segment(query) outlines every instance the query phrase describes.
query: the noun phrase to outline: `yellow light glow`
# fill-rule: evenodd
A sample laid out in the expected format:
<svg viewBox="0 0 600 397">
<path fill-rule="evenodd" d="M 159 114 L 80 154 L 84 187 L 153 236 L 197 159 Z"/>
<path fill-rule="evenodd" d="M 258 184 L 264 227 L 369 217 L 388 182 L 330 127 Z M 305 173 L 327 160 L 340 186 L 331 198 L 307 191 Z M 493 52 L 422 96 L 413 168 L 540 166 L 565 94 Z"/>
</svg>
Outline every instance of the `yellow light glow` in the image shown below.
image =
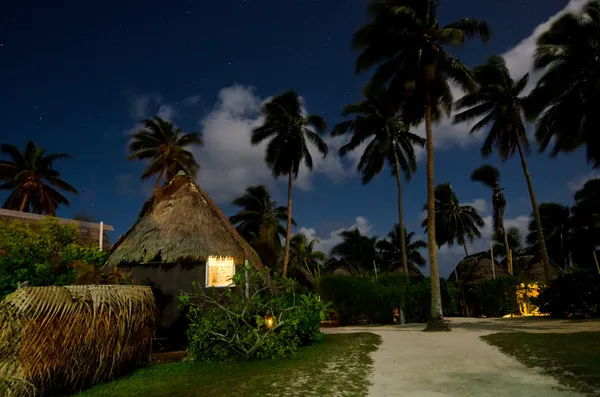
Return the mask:
<svg viewBox="0 0 600 397">
<path fill-rule="evenodd" d="M 265 317 L 265 321 L 267 328 L 272 328 L 274 325 L 274 318 L 272 317 Z"/>
<path fill-rule="evenodd" d="M 517 316 L 510 314 L 503 316 L 503 318 L 519 317 L 524 316 L 547 316 L 547 314 L 539 313 L 539 308 L 530 303 L 530 298 L 533 298 L 539 296 L 540 290 L 540 285 L 533 283 L 527 284 L 521 284 L 517 291 L 517 303 L 519 307 L 521 314 L 520 316 Z"/>
<path fill-rule="evenodd" d="M 206 264 L 207 268 L 206 272 L 207 274 L 207 287 L 224 287 L 233 285 L 233 277 L 235 273 L 235 267 L 234 258 L 230 257 L 219 257 L 209 256 Z"/>
<path fill-rule="evenodd" d="M 399 314 L 399 310 L 398 308 L 394 308 L 393 311 L 393 323 L 396 324 L 398 323 Z"/>
</svg>

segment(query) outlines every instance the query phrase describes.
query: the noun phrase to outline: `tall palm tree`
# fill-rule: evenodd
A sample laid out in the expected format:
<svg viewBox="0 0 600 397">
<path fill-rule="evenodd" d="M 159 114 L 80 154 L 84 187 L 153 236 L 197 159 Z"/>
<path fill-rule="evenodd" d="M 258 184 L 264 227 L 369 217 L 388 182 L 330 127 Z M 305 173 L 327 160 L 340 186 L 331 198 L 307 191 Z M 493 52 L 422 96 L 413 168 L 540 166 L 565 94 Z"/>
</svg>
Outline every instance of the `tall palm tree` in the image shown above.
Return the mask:
<svg viewBox="0 0 600 397">
<path fill-rule="evenodd" d="M 435 238 L 436 244 L 440 247 L 445 244 L 449 246 L 453 246 L 455 242 L 464 248 L 465 256 L 469 255 L 467 248 L 467 239 L 471 242 L 476 238 L 481 238 L 479 228 L 484 226 L 484 221 L 479 215 L 474 207 L 467 205 L 461 205 L 450 183 L 444 183 L 438 185 L 435 190 L 435 221 L 436 233 Z M 428 219 L 425 219 L 422 224 L 426 231 L 429 226 Z"/>
<path fill-rule="evenodd" d="M 342 241 L 334 246 L 331 251 L 331 256 L 338 257 L 351 266 L 358 272 L 362 270 L 370 271 L 373 267 L 373 262 L 377 263 L 380 259 L 376 248 L 378 237 L 369 237 L 364 235 L 357 229 L 343 231 L 339 234 L 342 239 Z"/>
<path fill-rule="evenodd" d="M 575 202 L 571 210 L 571 220 L 573 228 L 572 249 L 571 255 L 573 260 L 573 263 L 583 267 L 593 265 L 594 261 L 592 253 L 600 244 L 600 225 L 598 221 L 600 217 L 600 179 L 593 179 L 586 182 L 582 188 L 576 192 L 574 196 Z"/>
<path fill-rule="evenodd" d="M 409 181 L 417 166 L 415 151 L 415 146 L 423 147 L 426 140 L 409 131 L 408 126 L 403 120 L 397 109 L 386 97 L 385 88 L 367 85 L 364 91 L 366 99 L 354 104 L 346 105 L 343 111 L 344 116 L 354 116 L 354 118 L 340 123 L 333 128 L 332 135 L 337 136 L 352 133 L 350 141 L 340 148 L 339 152 L 341 156 L 357 148 L 366 141 L 371 140 L 362 154 L 357 169 L 362 175 L 363 184 L 370 182 L 373 177 L 380 172 L 387 163 L 396 179 L 397 189 L 397 200 L 399 227 L 400 234 L 397 240 L 401 263 L 408 281 L 408 260 L 406 254 L 402 201 L 402 186 L 401 173 Z"/>
<path fill-rule="evenodd" d="M 0 160 L 0 178 L 3 182 L 0 189 L 12 191 L 2 207 L 6 209 L 43 214 L 55 215 L 59 205 L 69 206 L 69 201 L 60 191 L 68 192 L 78 195 L 77 190 L 72 186 L 60 178 L 60 173 L 52 167 L 55 160 L 70 159 L 71 155 L 64 153 L 54 153 L 46 154 L 45 149 L 36 145 L 33 141 L 29 140 L 22 152 L 16 146 L 8 144 L 0 145 L 0 153 L 8 156 L 11 160 Z"/>
<path fill-rule="evenodd" d="M 289 266 L 290 272 L 294 271 L 300 274 L 310 283 L 313 288 L 318 288 L 321 273 L 324 269 L 324 263 L 327 259 L 327 255 L 323 252 L 316 250 L 314 245 L 319 243 L 319 239 L 313 239 L 309 241 L 307 237 L 301 233 L 297 233 L 292 237 L 290 245 L 290 257 Z"/>
<path fill-rule="evenodd" d="M 587 159 L 596 167 L 600 167 L 600 143 L 598 139 L 598 131 L 600 127 L 600 114 L 598 110 L 600 103 L 600 93 L 596 88 L 600 83 L 600 2 L 594 0 L 587 3 L 580 14 L 568 13 L 554 21 L 550 28 L 537 39 L 537 47 L 534 59 L 535 70 L 543 70 L 543 74 L 530 96 L 528 111 L 528 118 L 537 120 L 535 136 L 540 146 L 540 151 L 545 150 L 554 138 L 554 146 L 550 154 L 552 158 L 561 152 L 570 152 L 585 144 L 587 151 Z"/>
<path fill-rule="evenodd" d="M 245 238 L 256 251 L 263 262 L 267 265 L 272 266 L 276 264 L 281 247 L 281 243 L 280 236 L 285 236 L 285 229 L 281 223 L 287 219 L 287 208 L 282 206 L 277 206 L 276 202 L 272 200 L 270 195 L 266 187 L 261 185 L 247 187 L 244 194 L 236 198 L 232 201 L 232 205 L 239 207 L 240 211 L 236 214 L 230 217 L 230 222 L 234 225 L 241 236 Z M 295 226 L 295 222 L 292 218 L 292 222 Z"/>
<path fill-rule="evenodd" d="M 520 230 L 516 227 L 509 227 L 505 234 L 502 230 L 497 230 L 493 235 L 492 239 L 494 244 L 493 245 L 493 251 L 494 257 L 498 257 L 507 258 L 507 252 L 505 242 L 505 240 L 508 241 L 508 249 L 513 251 L 513 256 L 518 256 L 524 253 L 522 242 L 522 238 Z"/>
<path fill-rule="evenodd" d="M 428 228 L 430 273 L 432 285 L 431 315 L 427 330 L 449 329 L 443 320 L 439 274 L 435 241 L 434 174 L 434 146 L 432 124 L 443 113 L 450 114 L 453 97 L 448 82 L 452 81 L 467 90 L 475 87 L 472 74 L 468 67 L 448 51 L 446 47 L 461 45 L 469 38 L 479 36 L 485 40 L 489 38 L 489 29 L 486 23 L 467 18 L 458 20 L 444 26 L 437 21 L 438 0 L 372 0 L 367 7 L 371 20 L 356 32 L 353 38 L 353 47 L 361 51 L 356 63 L 356 72 L 360 73 L 377 67 L 371 79 L 374 84 L 386 85 L 395 102 L 401 108 L 406 123 L 416 124 L 424 120 L 426 129 L 427 166 L 428 218 L 430 223 Z"/>
<path fill-rule="evenodd" d="M 524 153 L 529 150 L 529 142 L 522 115 L 524 103 L 524 98 L 520 96 L 527 84 L 529 77 L 528 73 L 517 81 L 513 80 L 502 56 L 491 56 L 485 64 L 477 67 L 474 71 L 478 84 L 477 90 L 464 96 L 456 104 L 457 109 L 467 109 L 455 115 L 454 122 L 458 123 L 475 119 L 480 119 L 471 129 L 472 134 L 487 126 L 491 126 L 480 151 L 485 159 L 492 153 L 493 149 L 497 150 L 502 161 L 506 161 L 518 151 L 529 192 L 533 212 L 536 223 L 542 258 L 546 278 L 550 280 L 550 265 L 533 185 Z"/>
<path fill-rule="evenodd" d="M 472 181 L 481 183 L 485 186 L 492 190 L 493 218 L 493 229 L 495 233 L 494 237 L 498 231 L 503 236 L 502 238 L 504 246 L 503 251 L 508 254 L 510 248 L 508 238 L 508 233 L 505 228 L 504 223 L 504 214 L 506 206 L 506 200 L 502 191 L 505 189 L 500 187 L 500 173 L 498 169 L 490 165 L 484 164 L 478 168 L 472 173 L 471 178 Z"/>
<path fill-rule="evenodd" d="M 380 252 L 384 261 L 390 265 L 401 262 L 403 267 L 402 259 L 406 258 L 410 267 L 415 267 L 422 268 L 426 265 L 426 261 L 419 249 L 427 248 L 427 243 L 422 240 L 418 240 L 412 241 L 416 234 L 415 232 L 407 233 L 406 229 L 404 229 L 404 233 L 401 232 L 399 224 L 396 224 L 388 234 L 386 239 L 382 239 L 376 242 L 376 247 Z M 399 241 L 402 237 L 403 235 L 405 240 L 404 244 L 400 244 Z M 406 250 L 404 256 L 401 248 Z"/>
<path fill-rule="evenodd" d="M 265 120 L 262 126 L 256 128 L 252 131 L 251 142 L 253 146 L 266 140 L 270 139 L 266 149 L 265 160 L 275 178 L 284 175 L 288 176 L 288 194 L 286 239 L 283 262 L 282 276 L 286 277 L 289 259 L 292 219 L 292 188 L 293 180 L 297 177 L 300 165 L 304 163 L 308 169 L 312 171 L 313 165 L 312 155 L 310 154 L 308 142 L 316 146 L 317 150 L 325 157 L 328 152 L 328 147 L 320 135 L 326 130 L 326 124 L 322 117 L 315 115 L 304 117 L 302 104 L 298 94 L 293 91 L 287 91 L 264 104 L 262 111 Z M 314 128 L 317 132 L 310 129 Z"/>
<path fill-rule="evenodd" d="M 572 225 L 569 207 L 556 203 L 549 202 L 540 204 L 539 208 L 545 239 L 549 248 L 548 253 L 551 260 L 555 263 L 567 268 L 570 264 L 570 257 L 572 238 Z M 529 233 L 526 237 L 526 242 L 535 250 L 539 250 L 539 243 L 535 220 L 533 216 L 528 226 Z"/>
<path fill-rule="evenodd" d="M 194 157 L 193 153 L 186 149 L 192 146 L 203 146 L 203 141 L 197 132 L 183 133 L 181 129 L 157 116 L 152 119 L 142 119 L 143 129 L 133 134 L 129 147 L 131 154 L 127 160 L 148 160 L 149 164 L 140 178 L 144 180 L 158 174 L 155 186 L 158 186 L 166 172 L 166 179 L 170 180 L 181 170 L 195 178 L 199 166 Z"/>
</svg>

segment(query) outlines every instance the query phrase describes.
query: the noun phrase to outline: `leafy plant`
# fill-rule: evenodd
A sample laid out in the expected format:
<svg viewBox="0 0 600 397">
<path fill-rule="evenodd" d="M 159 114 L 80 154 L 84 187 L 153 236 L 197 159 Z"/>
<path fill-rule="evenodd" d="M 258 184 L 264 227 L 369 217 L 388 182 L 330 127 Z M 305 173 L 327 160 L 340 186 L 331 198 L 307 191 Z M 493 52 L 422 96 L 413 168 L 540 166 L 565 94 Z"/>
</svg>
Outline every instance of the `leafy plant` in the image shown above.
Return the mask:
<svg viewBox="0 0 600 397">
<path fill-rule="evenodd" d="M 80 278 L 87 278 L 91 272 L 96 283 L 101 276 L 100 271 L 107 258 L 107 252 L 100 251 L 95 247 L 78 241 L 78 231 L 76 225 L 60 225 L 54 218 L 46 218 L 43 222 L 27 224 L 16 222 L 0 225 L 0 290 L 0 300 L 15 290 L 19 282 L 28 282 L 30 286 L 61 285 L 67 285 L 75 282 Z"/>
<path fill-rule="evenodd" d="M 517 296 L 517 288 L 520 282 L 518 277 L 500 277 L 483 282 L 471 288 L 469 291 L 477 305 L 477 314 L 489 317 L 500 317 L 518 311 Z"/>
<path fill-rule="evenodd" d="M 406 291 L 404 307 L 406 313 L 407 321 L 412 322 L 420 323 L 429 321 L 431 301 L 431 282 L 429 278 L 424 278 L 416 282 L 411 283 Z M 459 291 L 454 284 L 450 283 L 442 279 L 440 281 L 441 296 L 443 311 L 443 315 L 450 317 L 459 315 Z"/>
<path fill-rule="evenodd" d="M 573 318 L 600 317 L 600 276 L 596 273 L 581 270 L 566 273 L 561 275 L 554 280 L 550 286 L 543 288 L 537 298 L 532 298 L 532 303 L 539 307 L 540 311 L 556 317 L 567 318 Z"/>
<path fill-rule="evenodd" d="M 199 289 L 195 294 L 185 294 L 179 297 L 181 303 L 189 309 L 188 354 L 191 359 L 204 361 L 233 359 L 239 357 L 247 360 L 255 358 L 284 358 L 292 356 L 298 348 L 321 340 L 323 335 L 320 331 L 320 323 L 330 311 L 330 304 L 325 302 L 316 294 L 295 294 L 296 282 L 291 279 L 283 279 L 270 286 L 259 287 L 257 271 L 249 266 L 246 271 L 236 274 L 234 279 L 235 285 L 252 286 L 245 289 L 227 289 L 221 292 L 214 288 L 205 290 Z"/>
</svg>

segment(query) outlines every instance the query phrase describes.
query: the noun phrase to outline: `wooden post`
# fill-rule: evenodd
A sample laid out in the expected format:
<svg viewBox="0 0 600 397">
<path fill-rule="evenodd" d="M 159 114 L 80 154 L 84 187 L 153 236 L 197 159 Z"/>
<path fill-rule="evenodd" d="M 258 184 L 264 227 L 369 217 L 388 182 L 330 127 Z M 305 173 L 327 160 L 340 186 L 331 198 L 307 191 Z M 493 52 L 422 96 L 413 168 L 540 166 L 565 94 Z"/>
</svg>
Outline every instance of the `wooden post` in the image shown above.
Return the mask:
<svg viewBox="0 0 600 397">
<path fill-rule="evenodd" d="M 99 250 L 102 251 L 103 249 L 103 238 L 104 226 L 103 221 L 100 222 L 99 233 Z"/>
<path fill-rule="evenodd" d="M 490 252 L 492 264 L 492 269 L 493 279 L 495 279 L 495 263 L 493 251 L 493 241 L 490 241 Z"/>
<path fill-rule="evenodd" d="M 245 280 L 245 293 L 246 299 L 249 299 L 249 289 L 248 270 L 248 261 L 246 258 L 244 262 Z"/>
<path fill-rule="evenodd" d="M 376 263 L 375 265 L 375 260 L 373 260 L 373 263 L 375 275 L 376 281 L 378 281 L 377 270 Z"/>
<path fill-rule="evenodd" d="M 593 249 L 593 255 L 596 266 L 599 274 L 600 274 L 600 267 L 596 254 L 595 249 Z"/>
<path fill-rule="evenodd" d="M 509 273 L 512 277 L 513 274 L 513 270 L 512 255 L 512 249 L 509 249 L 509 254 L 507 259 L 508 265 Z"/>
<path fill-rule="evenodd" d="M 453 254 L 452 255 L 452 260 L 454 268 L 455 277 L 457 284 L 459 281 L 457 273 L 456 262 L 455 262 Z"/>
</svg>

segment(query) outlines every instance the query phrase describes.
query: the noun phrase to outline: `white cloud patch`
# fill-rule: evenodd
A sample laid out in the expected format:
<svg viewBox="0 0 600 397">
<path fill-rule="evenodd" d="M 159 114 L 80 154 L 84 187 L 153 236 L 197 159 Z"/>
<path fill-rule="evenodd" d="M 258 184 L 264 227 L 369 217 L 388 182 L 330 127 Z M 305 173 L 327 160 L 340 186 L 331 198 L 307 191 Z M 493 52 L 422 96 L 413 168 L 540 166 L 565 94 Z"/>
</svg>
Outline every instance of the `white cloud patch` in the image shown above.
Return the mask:
<svg viewBox="0 0 600 397">
<path fill-rule="evenodd" d="M 301 227 L 298 232 L 303 234 L 310 240 L 317 238 L 320 242 L 315 245 L 315 249 L 323 252 L 329 255 L 333 247 L 342 241 L 340 234 L 342 231 L 358 229 L 362 235 L 371 236 L 372 234 L 373 227 L 365 217 L 359 216 L 356 219 L 354 224 L 347 228 L 341 228 L 331 231 L 328 235 L 321 237 L 316 235 L 316 230 L 313 228 Z"/>
<path fill-rule="evenodd" d="M 200 163 L 199 182 L 219 201 L 228 200 L 244 191 L 249 184 L 273 184 L 273 177 L 264 160 L 267 141 L 255 146 L 251 145 L 250 139 L 252 129 L 261 125 L 264 120 L 260 112 L 262 103 L 267 100 L 257 96 L 252 87 L 236 85 L 222 89 L 219 93 L 217 103 L 213 109 L 200 123 L 203 132 L 204 146 L 195 150 L 196 157 Z M 327 137 L 326 141 L 330 147 L 329 154 L 325 159 L 312 144 L 309 149 L 313 159 L 313 174 L 323 174 L 334 181 L 342 181 L 347 175 L 337 154 L 337 150 L 341 143 L 341 139 Z M 304 190 L 311 190 L 311 175 L 305 166 L 301 166 L 297 179 L 293 185 Z"/>
<path fill-rule="evenodd" d="M 181 101 L 182 105 L 187 106 L 193 106 L 199 103 L 201 97 L 199 96 L 201 95 L 195 95 L 188 97 Z"/>
<path fill-rule="evenodd" d="M 466 205 L 474 207 L 480 215 L 486 213 L 488 210 L 487 200 L 481 198 L 477 198 L 471 202 L 467 202 L 460 205 Z"/>
<path fill-rule="evenodd" d="M 592 171 L 587 174 L 578 178 L 575 178 L 567 182 L 567 186 L 571 191 L 575 192 L 581 189 L 584 185 L 584 184 L 590 180 L 598 178 L 598 177 L 595 171 Z"/>
</svg>

